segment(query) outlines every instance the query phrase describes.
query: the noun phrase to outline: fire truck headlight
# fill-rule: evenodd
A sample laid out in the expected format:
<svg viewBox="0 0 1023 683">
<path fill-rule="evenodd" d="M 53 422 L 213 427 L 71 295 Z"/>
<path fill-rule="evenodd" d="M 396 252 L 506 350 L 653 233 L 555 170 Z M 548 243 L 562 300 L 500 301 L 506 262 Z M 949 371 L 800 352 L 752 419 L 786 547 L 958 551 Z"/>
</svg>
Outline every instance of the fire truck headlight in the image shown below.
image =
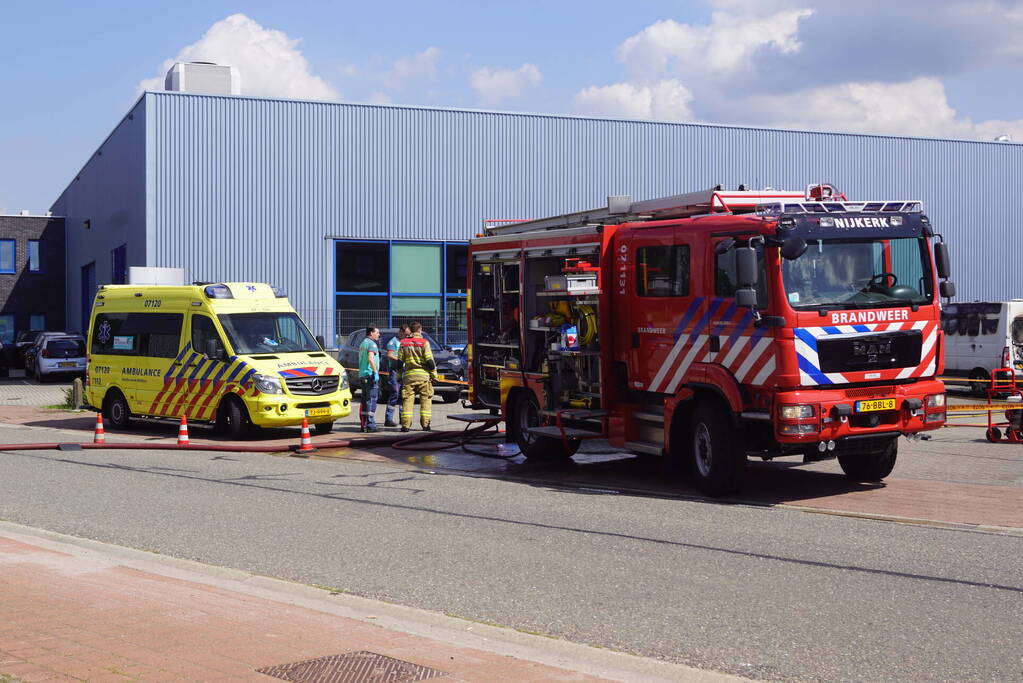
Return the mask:
<svg viewBox="0 0 1023 683">
<path fill-rule="evenodd" d="M 817 433 L 818 431 L 818 425 L 814 424 L 783 424 L 779 426 L 779 433 L 787 435 L 799 435 Z"/>
<path fill-rule="evenodd" d="M 279 379 L 268 375 L 256 374 L 253 379 L 256 389 L 262 393 L 267 394 L 283 394 L 283 390 Z"/>
<path fill-rule="evenodd" d="M 891 226 L 896 227 L 903 225 L 903 218 L 900 216 L 890 216 L 889 221 Z"/>
<path fill-rule="evenodd" d="M 925 397 L 925 404 L 927 408 L 942 408 L 946 405 L 945 398 L 945 394 L 935 394 L 933 395 L 929 395 Z"/>
<path fill-rule="evenodd" d="M 814 416 L 814 407 L 811 405 L 795 404 L 797 405 L 780 405 L 780 417 L 783 419 L 795 419 L 810 418 Z"/>
<path fill-rule="evenodd" d="M 823 228 L 833 228 L 835 225 L 833 217 L 820 217 L 820 226 Z"/>
</svg>

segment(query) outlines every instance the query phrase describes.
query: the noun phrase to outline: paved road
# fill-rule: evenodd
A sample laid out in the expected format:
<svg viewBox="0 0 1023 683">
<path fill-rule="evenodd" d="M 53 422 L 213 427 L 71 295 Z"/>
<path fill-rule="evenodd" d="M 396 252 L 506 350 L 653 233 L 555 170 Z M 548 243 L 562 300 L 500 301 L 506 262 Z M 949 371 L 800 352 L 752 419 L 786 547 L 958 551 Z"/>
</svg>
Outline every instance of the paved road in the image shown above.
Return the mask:
<svg viewBox="0 0 1023 683">
<path fill-rule="evenodd" d="M 361 595 L 716 670 L 773 680 L 1020 680 L 1023 636 L 1023 537 L 894 524 L 769 508 L 594 493 L 498 479 L 427 473 L 396 464 L 335 460 L 323 461 L 236 454 L 85 451 L 0 453 L 0 517 L 27 525 L 352 592 Z M 0 425 L 0 443 L 35 439 L 33 429 Z"/>
</svg>

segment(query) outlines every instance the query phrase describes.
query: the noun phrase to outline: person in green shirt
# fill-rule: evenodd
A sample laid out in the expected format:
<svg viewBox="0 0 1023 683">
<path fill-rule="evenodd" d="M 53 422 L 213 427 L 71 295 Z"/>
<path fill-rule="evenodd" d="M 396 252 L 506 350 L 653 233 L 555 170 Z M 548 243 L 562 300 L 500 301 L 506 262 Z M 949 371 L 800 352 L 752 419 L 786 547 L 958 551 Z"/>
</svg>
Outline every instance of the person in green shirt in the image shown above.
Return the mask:
<svg viewBox="0 0 1023 683">
<path fill-rule="evenodd" d="M 359 348 L 359 375 L 362 385 L 362 392 L 360 408 L 360 432 L 374 432 L 378 431 L 375 421 L 375 412 L 377 405 L 379 386 L 379 365 L 380 355 L 377 341 L 380 336 L 379 329 L 372 325 L 368 325 L 366 329 L 366 336 Z"/>
<path fill-rule="evenodd" d="M 410 327 L 406 324 L 401 326 L 397 334 L 388 341 L 385 352 L 386 364 L 389 374 L 387 379 L 389 390 L 385 411 L 385 427 L 395 427 L 399 424 L 395 420 L 395 413 L 400 399 L 401 379 L 401 361 L 397 358 L 401 340 L 410 335 Z"/>
</svg>

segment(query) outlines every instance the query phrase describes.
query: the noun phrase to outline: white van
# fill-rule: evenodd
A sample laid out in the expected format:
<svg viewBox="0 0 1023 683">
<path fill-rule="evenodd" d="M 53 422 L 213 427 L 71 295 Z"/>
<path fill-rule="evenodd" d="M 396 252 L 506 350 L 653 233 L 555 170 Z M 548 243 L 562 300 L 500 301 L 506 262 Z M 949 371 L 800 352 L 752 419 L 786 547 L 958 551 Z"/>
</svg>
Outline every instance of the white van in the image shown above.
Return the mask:
<svg viewBox="0 0 1023 683">
<path fill-rule="evenodd" d="M 989 380 L 991 369 L 1013 367 L 1018 382 L 1023 380 L 1023 299 L 1015 299 L 1008 302 L 979 302 L 950 304 L 943 307 L 942 322 L 945 335 L 945 375 L 966 377 L 972 380 Z M 975 381 L 970 386 L 975 395 L 985 395 L 987 382 Z"/>
</svg>

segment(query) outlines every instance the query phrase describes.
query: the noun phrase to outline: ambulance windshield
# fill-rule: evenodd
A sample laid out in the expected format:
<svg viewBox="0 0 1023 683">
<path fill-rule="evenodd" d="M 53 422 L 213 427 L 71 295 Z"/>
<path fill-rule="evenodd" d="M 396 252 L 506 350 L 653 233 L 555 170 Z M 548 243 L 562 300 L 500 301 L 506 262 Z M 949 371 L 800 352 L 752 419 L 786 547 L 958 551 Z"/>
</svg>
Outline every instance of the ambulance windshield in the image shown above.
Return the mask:
<svg viewBox="0 0 1023 683">
<path fill-rule="evenodd" d="M 242 355 L 270 353 L 317 352 L 321 349 L 297 314 L 285 312 L 277 313 L 256 313 L 223 314 L 218 317 L 236 354 Z"/>
<path fill-rule="evenodd" d="M 925 240 L 916 238 L 900 238 L 887 240 L 807 240 L 808 247 L 804 254 L 795 260 L 782 260 L 782 273 L 787 301 L 792 308 L 803 310 L 822 307 L 865 308 L 929 303 L 933 293 L 929 252 Z"/>
</svg>

